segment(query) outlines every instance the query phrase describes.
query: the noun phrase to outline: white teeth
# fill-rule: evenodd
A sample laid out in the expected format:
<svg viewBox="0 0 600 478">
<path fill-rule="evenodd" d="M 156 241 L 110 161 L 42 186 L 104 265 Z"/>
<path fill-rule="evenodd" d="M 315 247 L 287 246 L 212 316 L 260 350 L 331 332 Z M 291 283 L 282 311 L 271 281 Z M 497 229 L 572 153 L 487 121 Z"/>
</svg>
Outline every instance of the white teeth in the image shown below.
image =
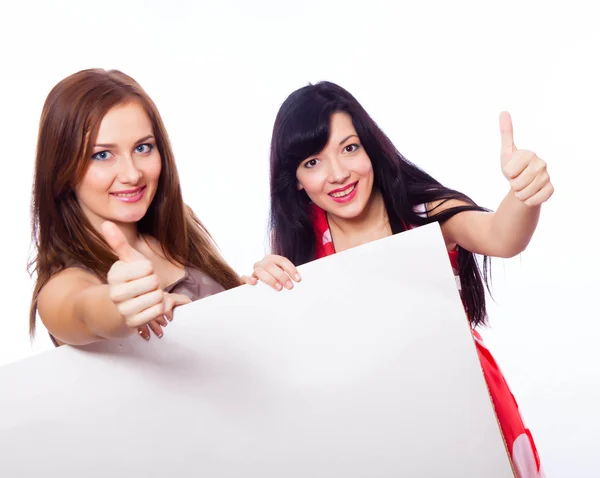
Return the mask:
<svg viewBox="0 0 600 478">
<path fill-rule="evenodd" d="M 135 191 L 137 192 L 129 193 L 114 193 L 112 194 L 118 197 L 133 197 L 139 194 L 141 192 L 139 191 Z"/>
<path fill-rule="evenodd" d="M 353 184 L 353 185 L 346 189 L 345 190 L 330 194 L 332 197 L 339 198 L 349 195 L 355 188 L 357 184 Z"/>
</svg>

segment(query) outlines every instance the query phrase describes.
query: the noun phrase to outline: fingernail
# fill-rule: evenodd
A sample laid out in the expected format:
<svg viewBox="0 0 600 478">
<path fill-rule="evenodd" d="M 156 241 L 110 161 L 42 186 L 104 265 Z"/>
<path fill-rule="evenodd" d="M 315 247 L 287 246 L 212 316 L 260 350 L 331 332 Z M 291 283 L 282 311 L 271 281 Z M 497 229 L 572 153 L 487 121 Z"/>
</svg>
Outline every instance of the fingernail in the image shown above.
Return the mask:
<svg viewBox="0 0 600 478">
<path fill-rule="evenodd" d="M 281 290 L 282 289 L 282 285 L 278 283 L 276 283 L 276 288 L 277 290 Z"/>
<path fill-rule="evenodd" d="M 148 335 L 149 336 L 143 335 L 143 338 L 148 341 L 149 339 L 150 341 L 150 336 Z"/>
<path fill-rule="evenodd" d="M 300 275 L 298 274 L 296 274 L 295 277 L 296 281 L 300 281 L 301 279 Z"/>
<path fill-rule="evenodd" d="M 291 281 L 287 281 L 286 284 L 286 288 L 290 289 L 294 286 L 293 285 Z"/>
<path fill-rule="evenodd" d="M 159 336 L 158 334 L 158 338 L 162 338 L 163 336 L 162 332 Z"/>
</svg>

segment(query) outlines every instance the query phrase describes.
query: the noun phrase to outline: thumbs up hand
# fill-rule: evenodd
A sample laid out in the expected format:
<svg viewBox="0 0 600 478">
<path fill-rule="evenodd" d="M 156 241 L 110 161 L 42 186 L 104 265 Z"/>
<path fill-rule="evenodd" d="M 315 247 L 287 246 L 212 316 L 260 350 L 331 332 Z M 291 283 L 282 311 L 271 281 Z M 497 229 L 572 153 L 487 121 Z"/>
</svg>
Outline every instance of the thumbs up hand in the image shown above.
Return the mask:
<svg viewBox="0 0 600 478">
<path fill-rule="evenodd" d="M 510 183 L 511 188 L 517 198 L 527 206 L 532 207 L 539 206 L 550 198 L 554 191 L 547 169 L 546 163 L 531 151 L 517 149 L 514 143 L 512 121 L 509 112 L 503 112 L 500 116 L 501 150 L 501 164 L 503 173 Z"/>
<path fill-rule="evenodd" d="M 159 278 L 154 272 L 152 263 L 143 255 L 130 246 L 123 234 L 115 224 L 107 221 L 102 226 L 102 232 L 106 241 L 120 259 L 110 268 L 107 277 L 110 297 L 119 312 L 123 317 L 127 326 L 138 329 L 139 334 L 146 339 L 150 338 L 148 327 L 159 337 L 163 335 L 161 327 L 167 326 L 167 317 L 172 321 L 172 309 L 176 306 L 191 302 L 189 298 L 180 294 L 168 294 L 161 289 Z"/>
</svg>

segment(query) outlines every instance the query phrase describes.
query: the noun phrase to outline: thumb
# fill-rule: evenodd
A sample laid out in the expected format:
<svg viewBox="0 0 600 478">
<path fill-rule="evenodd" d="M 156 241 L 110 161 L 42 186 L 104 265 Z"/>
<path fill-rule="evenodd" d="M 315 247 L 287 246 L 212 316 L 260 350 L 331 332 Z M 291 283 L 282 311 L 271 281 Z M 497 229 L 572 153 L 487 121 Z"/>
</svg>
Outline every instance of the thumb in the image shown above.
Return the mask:
<svg viewBox="0 0 600 478">
<path fill-rule="evenodd" d="M 258 281 L 255 277 L 244 275 L 243 274 L 240 278 L 241 282 L 244 284 L 252 285 L 256 285 Z"/>
<path fill-rule="evenodd" d="M 120 229 L 113 223 L 109 221 L 107 221 L 102 224 L 101 229 L 106 241 L 120 259 L 125 262 L 131 262 L 139 259 L 143 256 L 130 246 Z"/>
<path fill-rule="evenodd" d="M 505 111 L 501 113 L 499 119 L 501 138 L 501 158 L 502 166 L 505 166 L 511 159 L 513 154 L 517 149 L 514 142 L 512 119 L 509 113 Z"/>
<path fill-rule="evenodd" d="M 189 297 L 183 294 L 173 293 L 165 293 L 165 311 L 169 311 L 178 306 L 179 306 L 191 303 L 193 301 Z"/>
</svg>

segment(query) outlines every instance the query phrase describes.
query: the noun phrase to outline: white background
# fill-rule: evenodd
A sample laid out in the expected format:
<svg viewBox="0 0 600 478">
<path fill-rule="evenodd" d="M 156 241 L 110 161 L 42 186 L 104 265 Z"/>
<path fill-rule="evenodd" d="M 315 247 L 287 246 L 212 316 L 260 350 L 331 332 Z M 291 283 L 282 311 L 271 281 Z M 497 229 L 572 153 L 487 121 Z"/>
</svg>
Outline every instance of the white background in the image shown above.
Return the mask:
<svg viewBox="0 0 600 478">
<path fill-rule="evenodd" d="M 404 154 L 447 185 L 464 192 L 486 207 L 497 208 L 508 187 L 500 172 L 498 114 L 504 108 L 512 113 L 517 147 L 536 151 L 547 162 L 557 192 L 544 207 L 540 225 L 528 250 L 518 258 L 493 263 L 495 303 L 490 302 L 491 327 L 483 334 L 504 372 L 535 437 L 548 477 L 600 477 L 600 461 L 595 457 L 598 446 L 600 384 L 595 347 L 600 330 L 596 294 L 600 284 L 595 187 L 600 174 L 598 142 L 600 101 L 600 38 L 594 8 L 582 2 L 476 1 L 433 2 L 327 1 L 280 2 L 267 0 L 216 2 L 79 2 L 67 1 L 2 3 L 0 14 L 0 132 L 2 148 L 3 186 L 0 190 L 3 218 L 0 239 L 4 254 L 0 290 L 3 307 L 0 338 L 0 365 L 52 347 L 41 327 L 32 348 L 27 334 L 29 300 L 33 282 L 25 271 L 30 249 L 29 209 L 37 127 L 44 98 L 60 79 L 83 68 L 119 68 L 139 81 L 159 107 L 173 143 L 185 198 L 208 227 L 235 270 L 245 274 L 266 251 L 266 224 L 268 212 L 268 158 L 270 133 L 279 104 L 296 88 L 324 79 L 339 83 L 353 93 Z"/>
</svg>

